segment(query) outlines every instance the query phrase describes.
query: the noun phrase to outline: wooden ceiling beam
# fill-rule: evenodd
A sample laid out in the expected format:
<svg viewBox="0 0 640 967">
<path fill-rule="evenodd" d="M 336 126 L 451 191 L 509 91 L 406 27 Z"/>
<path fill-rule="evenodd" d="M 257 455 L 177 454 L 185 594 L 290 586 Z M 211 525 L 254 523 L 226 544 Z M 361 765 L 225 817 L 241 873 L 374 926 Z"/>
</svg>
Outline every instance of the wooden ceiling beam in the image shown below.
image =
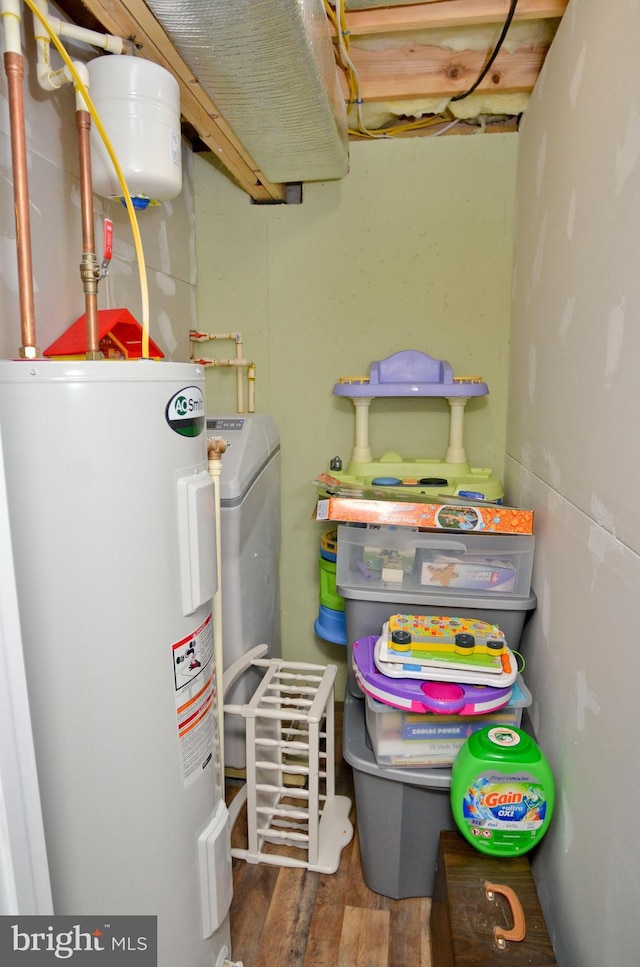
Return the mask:
<svg viewBox="0 0 640 967">
<path fill-rule="evenodd" d="M 440 47 L 416 46 L 385 50 L 383 58 L 379 52 L 350 47 L 350 55 L 360 79 L 360 94 L 364 102 L 384 101 L 394 99 L 451 97 L 466 91 L 481 73 L 487 58 L 486 51 L 453 52 Z M 530 92 L 533 88 L 547 52 L 547 47 L 523 48 L 512 54 L 501 52 L 477 90 L 481 93 L 513 93 Z M 343 88 L 346 99 L 349 93 L 343 78 Z"/>
<path fill-rule="evenodd" d="M 181 111 L 184 117 L 196 130 L 200 138 L 217 157 L 241 187 L 257 202 L 286 201 L 286 186 L 270 183 L 250 156 L 186 63 L 177 52 L 165 31 L 142 0 L 81 0 L 82 7 L 101 24 L 105 31 L 116 36 L 132 39 L 139 47 L 143 56 L 165 68 L 176 78 L 180 88 Z M 59 7 L 65 8 L 64 0 Z"/>
<path fill-rule="evenodd" d="M 347 26 L 351 38 L 382 33 L 405 32 L 452 27 L 471 27 L 486 24 L 499 24 L 505 21 L 509 7 L 508 0 L 440 0 L 435 2 L 392 7 L 347 11 L 346 16 Z M 561 19 L 566 9 L 569 0 L 519 0 L 513 18 L 514 22 L 529 21 L 543 19 Z"/>
</svg>

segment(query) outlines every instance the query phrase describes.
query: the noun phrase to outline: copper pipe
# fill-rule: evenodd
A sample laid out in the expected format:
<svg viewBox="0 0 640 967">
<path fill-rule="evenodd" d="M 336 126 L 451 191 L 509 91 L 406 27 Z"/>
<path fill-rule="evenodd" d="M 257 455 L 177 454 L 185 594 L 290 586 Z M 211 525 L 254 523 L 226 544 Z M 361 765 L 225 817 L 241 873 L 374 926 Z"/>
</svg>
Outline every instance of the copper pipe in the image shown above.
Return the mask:
<svg viewBox="0 0 640 967">
<path fill-rule="evenodd" d="M 4 62 L 8 83 L 15 217 L 21 333 L 22 344 L 19 355 L 28 358 L 36 358 L 39 354 L 36 344 L 35 319 L 29 202 L 23 85 L 24 71 L 24 60 L 21 54 L 5 51 Z"/>
<path fill-rule="evenodd" d="M 82 242 L 83 252 L 80 269 L 85 297 L 86 335 L 86 359 L 100 359 L 98 327 L 97 291 L 99 274 L 99 267 L 95 249 L 95 231 L 93 211 L 93 192 L 91 168 L 90 140 L 91 120 L 90 114 L 84 110 L 76 110 L 76 123 L 78 135 L 82 224 Z"/>
</svg>

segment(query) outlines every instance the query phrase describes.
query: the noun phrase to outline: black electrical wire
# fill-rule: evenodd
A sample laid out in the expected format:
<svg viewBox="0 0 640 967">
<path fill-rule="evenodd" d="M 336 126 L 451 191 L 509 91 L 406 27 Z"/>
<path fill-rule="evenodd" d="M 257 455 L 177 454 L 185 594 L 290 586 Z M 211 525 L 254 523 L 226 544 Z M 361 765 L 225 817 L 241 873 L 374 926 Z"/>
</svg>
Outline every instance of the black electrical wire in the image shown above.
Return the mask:
<svg viewBox="0 0 640 967">
<path fill-rule="evenodd" d="M 518 0 L 511 0 L 510 8 L 499 38 L 488 61 L 474 84 L 465 92 L 452 97 L 450 101 L 457 101 L 465 98 L 475 91 L 490 69 L 500 50 L 513 19 Z"/>
</svg>

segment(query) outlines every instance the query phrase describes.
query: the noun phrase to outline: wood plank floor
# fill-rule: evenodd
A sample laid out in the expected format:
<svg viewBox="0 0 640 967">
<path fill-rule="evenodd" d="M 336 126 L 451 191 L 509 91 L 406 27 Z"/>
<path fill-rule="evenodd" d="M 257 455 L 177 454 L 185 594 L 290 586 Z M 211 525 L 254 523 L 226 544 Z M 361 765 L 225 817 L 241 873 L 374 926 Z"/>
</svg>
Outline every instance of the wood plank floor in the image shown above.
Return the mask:
<svg viewBox="0 0 640 967">
<path fill-rule="evenodd" d="M 363 880 L 354 806 L 350 818 L 354 827 L 354 838 L 342 852 L 339 869 L 330 875 L 264 864 L 249 864 L 240 859 L 233 859 L 234 895 L 230 913 L 233 960 L 244 962 L 244 967 L 431 967 L 429 934 L 430 898 L 390 899 L 369 890 Z M 337 705 L 336 717 L 336 793 L 348 796 L 355 805 L 351 767 L 343 761 L 341 753 L 341 705 Z M 246 847 L 246 814 L 243 810 L 233 832 L 233 846 Z M 239 784 L 227 781 L 227 800 L 231 800 L 239 788 Z"/>
</svg>

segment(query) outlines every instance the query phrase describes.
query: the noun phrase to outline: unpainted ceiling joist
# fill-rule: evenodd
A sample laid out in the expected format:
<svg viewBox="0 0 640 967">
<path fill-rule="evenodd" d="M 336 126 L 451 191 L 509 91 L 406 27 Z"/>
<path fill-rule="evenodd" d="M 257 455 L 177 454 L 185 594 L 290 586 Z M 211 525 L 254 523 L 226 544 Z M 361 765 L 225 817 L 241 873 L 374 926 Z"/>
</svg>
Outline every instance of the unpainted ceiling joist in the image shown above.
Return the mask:
<svg viewBox="0 0 640 967">
<path fill-rule="evenodd" d="M 446 98 L 464 92 L 479 75 L 487 58 L 486 51 L 469 51 L 455 52 L 438 46 L 416 46 L 385 50 L 383 58 L 378 52 L 351 46 L 350 52 L 351 59 L 358 72 L 360 84 L 360 95 L 363 101 L 371 102 L 413 98 Z M 512 54 L 500 53 L 489 72 L 477 89 L 479 93 L 515 93 L 530 92 L 534 86 L 547 52 L 547 46 L 522 49 Z M 348 98 L 347 82 L 343 77 L 343 90 Z"/>
<path fill-rule="evenodd" d="M 486 61 L 488 52 L 472 50 L 459 51 L 425 43 L 426 31 L 459 28 L 473 33 L 473 28 L 504 23 L 508 7 L 506 0 L 441 0 L 409 5 L 346 11 L 345 17 L 350 40 L 349 55 L 359 77 L 359 96 L 366 102 L 427 98 L 442 99 L 464 93 L 480 74 Z M 548 50 L 546 45 L 528 45 L 512 53 L 502 51 L 477 89 L 479 93 L 531 93 Z M 514 22 L 560 20 L 566 9 L 569 0 L 518 0 L 513 17 Z M 398 37 L 397 47 L 385 45 L 384 50 L 376 50 L 357 44 L 365 38 L 385 35 L 391 42 L 396 33 Z M 341 80 L 345 97 L 350 97 L 345 75 Z M 410 39 L 412 34 L 416 36 L 413 44 Z"/>
<path fill-rule="evenodd" d="M 489 24 L 499 24 L 504 22 L 508 8 L 507 0 L 440 0 L 436 3 L 424 3 L 382 8 L 378 7 L 345 12 L 350 38 L 382 33 L 405 32 L 456 27 L 472 27 Z M 513 18 L 514 22 L 562 18 L 569 0 L 519 0 Z"/>
</svg>

